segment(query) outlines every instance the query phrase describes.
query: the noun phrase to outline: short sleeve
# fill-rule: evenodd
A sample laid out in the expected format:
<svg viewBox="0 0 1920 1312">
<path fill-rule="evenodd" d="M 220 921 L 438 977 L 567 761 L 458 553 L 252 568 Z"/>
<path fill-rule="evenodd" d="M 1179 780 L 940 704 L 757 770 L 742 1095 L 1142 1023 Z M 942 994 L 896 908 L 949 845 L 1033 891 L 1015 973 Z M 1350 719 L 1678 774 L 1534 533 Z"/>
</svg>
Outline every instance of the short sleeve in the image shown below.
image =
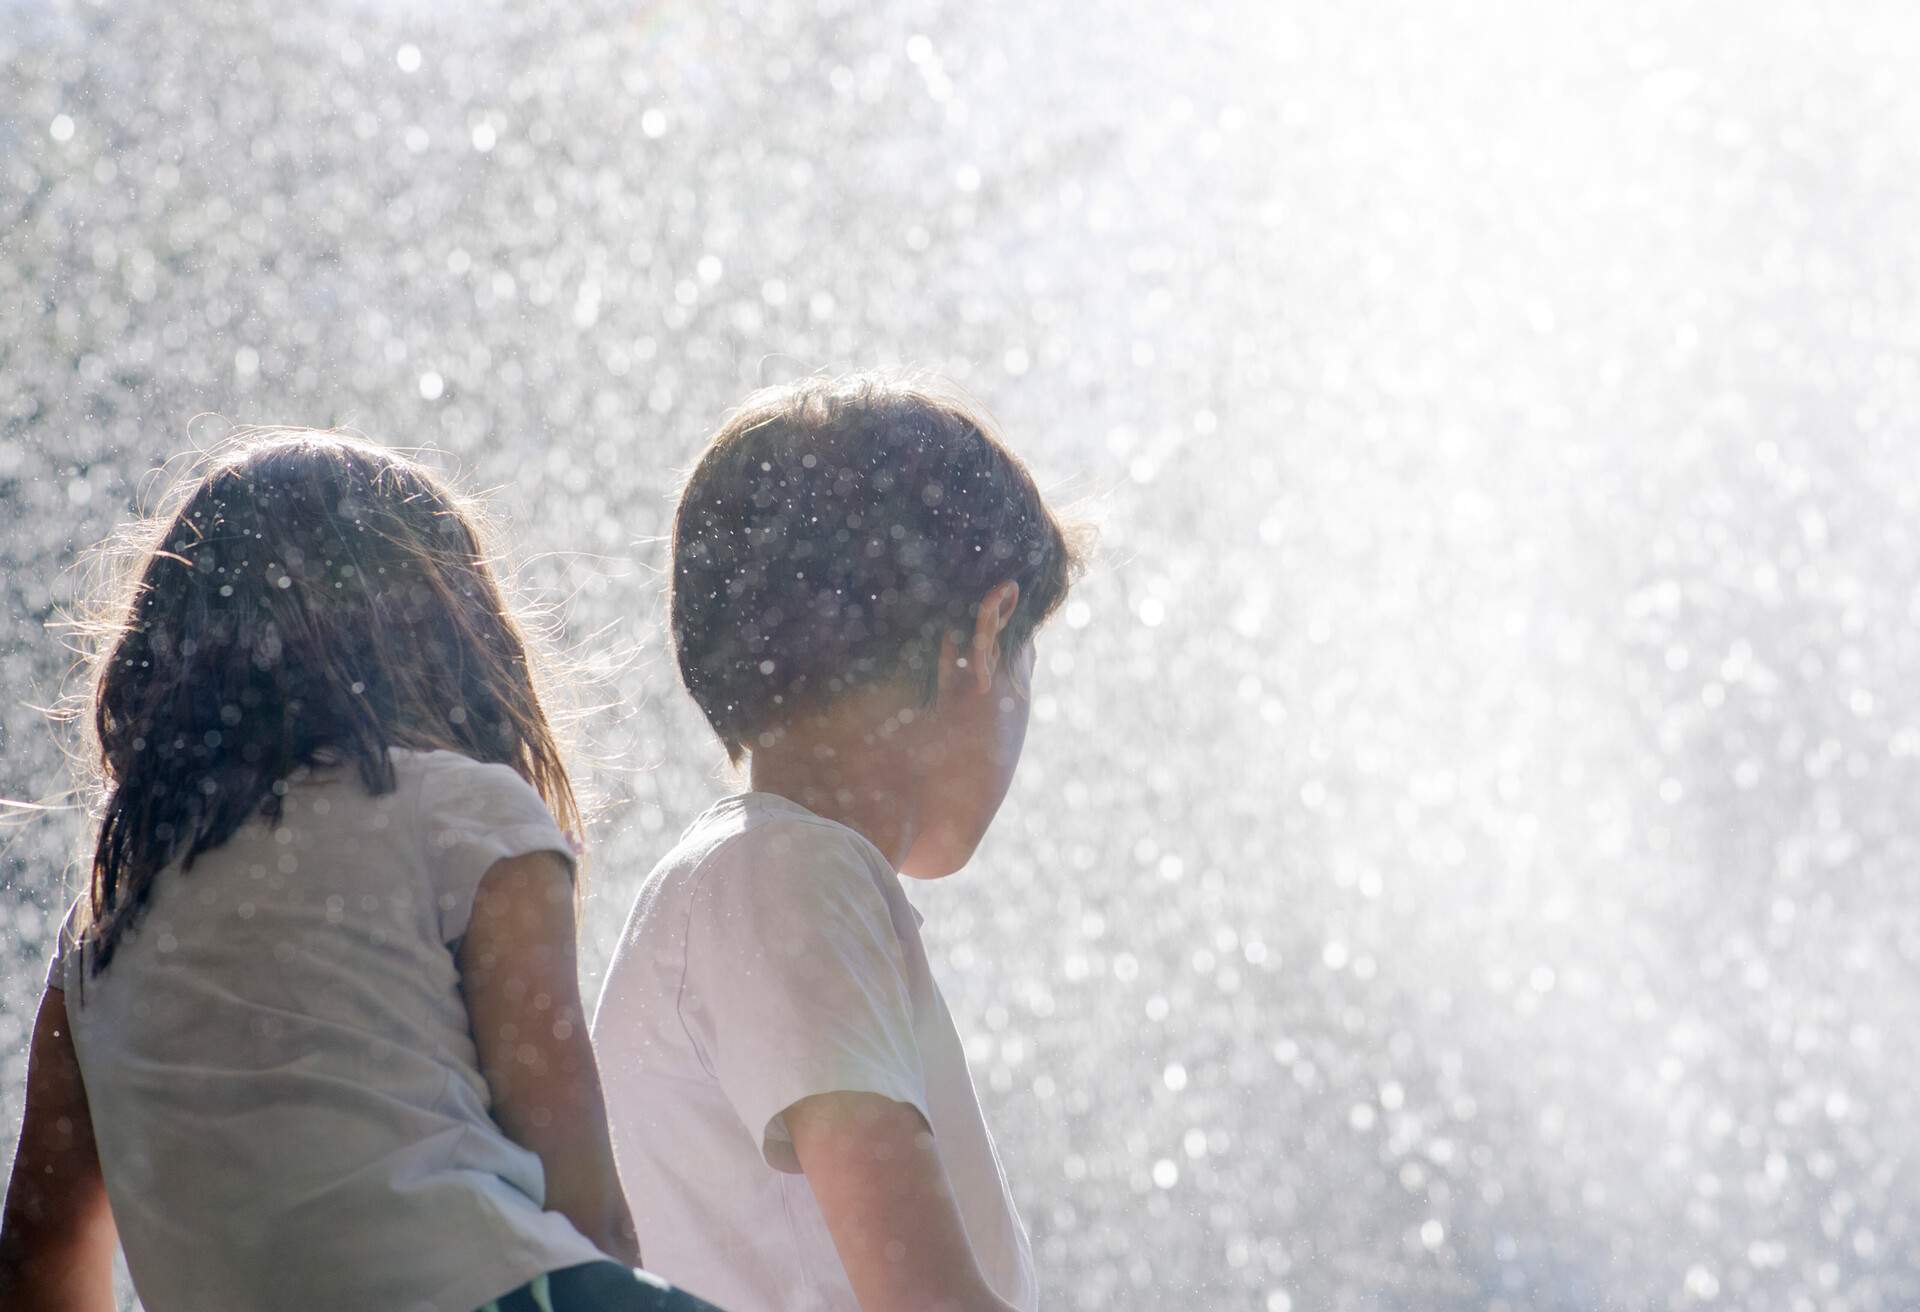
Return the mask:
<svg viewBox="0 0 1920 1312">
<path fill-rule="evenodd" d="M 571 873 L 574 866 L 573 850 L 537 791 L 508 765 L 482 763 L 453 753 L 436 752 L 426 756 L 420 796 L 420 821 L 424 831 L 425 859 L 437 911 L 441 942 L 452 944 L 465 934 L 479 883 L 489 869 L 499 861 L 540 851 L 553 851 L 564 858 Z"/>
<path fill-rule="evenodd" d="M 68 975 L 70 964 L 79 960 L 78 927 L 84 893 L 71 904 L 55 936 L 54 948 L 46 977 L 46 987 L 65 991 L 68 987 Z"/>
<path fill-rule="evenodd" d="M 769 1167 L 792 1174 L 800 1170 L 783 1114 L 808 1095 L 835 1092 L 869 1092 L 912 1106 L 930 1120 L 904 951 L 871 863 L 846 836 L 818 823 L 773 822 L 756 826 L 710 857 L 690 906 L 682 1014 L 699 1038 L 722 1090 Z"/>
</svg>

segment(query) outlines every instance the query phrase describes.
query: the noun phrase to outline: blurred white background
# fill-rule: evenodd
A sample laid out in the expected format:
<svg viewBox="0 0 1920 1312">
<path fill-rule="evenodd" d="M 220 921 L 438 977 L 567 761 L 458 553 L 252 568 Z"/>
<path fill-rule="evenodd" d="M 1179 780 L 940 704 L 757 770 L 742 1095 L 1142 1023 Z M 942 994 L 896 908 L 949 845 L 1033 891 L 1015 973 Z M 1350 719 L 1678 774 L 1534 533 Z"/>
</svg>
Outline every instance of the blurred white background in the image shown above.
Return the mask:
<svg viewBox="0 0 1920 1312">
<path fill-rule="evenodd" d="M 231 421 L 348 424 L 395 445 L 432 445 L 508 515 L 530 592 L 566 606 L 569 635 L 603 662 L 625 710 L 600 715 L 589 966 L 596 982 L 637 878 L 727 780 L 663 653 L 658 574 L 670 488 L 725 407 L 762 381 L 891 361 L 944 368 L 986 398 L 1052 490 L 1102 526 L 1102 560 L 1042 643 L 1036 723 L 1014 798 L 971 871 L 917 895 L 1055 1308 L 1764 1309 L 1847 1312 L 1920 1306 L 1916 1101 L 1920 899 L 1913 890 L 1920 597 L 1920 11 L 1899 3 L 1099 3 L 374 4 L 3 3 L 0 42 L 0 797 L 50 799 L 70 777 L 42 717 L 68 661 L 46 624 L 82 585 L 72 561 L 127 513 L 157 465 Z M 68 811 L 7 831 L 0 863 L 0 1145 L 17 1133 L 25 1038 L 54 921 L 76 887 L 84 818 Z"/>
</svg>

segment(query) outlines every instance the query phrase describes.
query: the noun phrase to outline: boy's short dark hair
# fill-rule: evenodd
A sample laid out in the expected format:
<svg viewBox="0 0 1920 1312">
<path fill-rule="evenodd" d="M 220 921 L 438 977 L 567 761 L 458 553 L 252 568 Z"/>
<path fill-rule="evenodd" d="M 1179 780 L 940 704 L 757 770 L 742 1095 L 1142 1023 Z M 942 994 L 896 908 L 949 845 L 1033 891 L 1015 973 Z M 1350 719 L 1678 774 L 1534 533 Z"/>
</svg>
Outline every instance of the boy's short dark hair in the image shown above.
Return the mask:
<svg viewBox="0 0 1920 1312">
<path fill-rule="evenodd" d="M 971 636 L 980 599 L 1003 580 L 1019 583 L 1017 608 L 1000 641 L 1015 654 L 1062 601 L 1081 560 L 1074 536 L 1048 508 L 1027 468 L 999 437 L 987 415 L 953 386 L 913 375 L 864 374 L 836 379 L 817 377 L 753 394 L 711 439 L 680 494 L 672 537 L 671 628 L 681 676 L 733 760 L 799 709 L 823 704 L 850 690 L 896 679 L 920 680 L 931 695 L 942 638 Z"/>
</svg>

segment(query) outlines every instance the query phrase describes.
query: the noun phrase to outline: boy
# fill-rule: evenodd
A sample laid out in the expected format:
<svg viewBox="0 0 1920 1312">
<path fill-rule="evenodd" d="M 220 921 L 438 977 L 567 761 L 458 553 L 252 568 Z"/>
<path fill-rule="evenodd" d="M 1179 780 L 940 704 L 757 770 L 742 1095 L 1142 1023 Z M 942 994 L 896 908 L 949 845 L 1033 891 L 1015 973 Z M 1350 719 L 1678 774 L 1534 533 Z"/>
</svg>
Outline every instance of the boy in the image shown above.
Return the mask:
<svg viewBox="0 0 1920 1312">
<path fill-rule="evenodd" d="M 736 765 L 745 759 L 752 791 L 723 800 L 696 821 L 643 885 L 610 970 L 593 1025 L 621 1167 L 649 1268 L 724 1307 L 862 1312 L 1032 1310 L 1037 1299 L 1030 1252 L 899 875 L 938 879 L 964 866 L 1006 795 L 1028 723 L 1034 631 L 1063 600 L 1078 562 L 1072 541 L 985 417 L 957 394 L 908 378 L 814 379 L 754 395 L 713 438 L 680 494 L 672 539 L 671 625 L 681 676 Z"/>
</svg>

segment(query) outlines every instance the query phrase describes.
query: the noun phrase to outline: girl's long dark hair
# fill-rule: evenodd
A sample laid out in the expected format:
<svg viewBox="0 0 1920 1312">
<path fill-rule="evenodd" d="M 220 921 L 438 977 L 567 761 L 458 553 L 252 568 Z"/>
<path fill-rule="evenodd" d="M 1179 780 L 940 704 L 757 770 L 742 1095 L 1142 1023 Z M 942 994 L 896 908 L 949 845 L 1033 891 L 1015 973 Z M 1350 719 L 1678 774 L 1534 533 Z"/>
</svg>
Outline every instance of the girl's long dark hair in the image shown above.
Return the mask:
<svg viewBox="0 0 1920 1312">
<path fill-rule="evenodd" d="M 100 651 L 91 699 L 105 798 L 89 882 L 90 919 L 83 936 L 92 974 L 102 971 L 147 903 L 156 878 L 176 862 L 182 872 L 258 814 L 276 819 L 289 777 L 302 766 L 349 764 L 374 794 L 394 788 L 389 748 L 447 749 L 514 768 L 536 788 L 563 826 L 578 832 L 579 811 L 541 697 L 526 637 L 505 601 L 468 508 L 420 464 L 370 443 L 330 433 L 276 431 L 246 435 L 212 458 L 145 557 L 123 620 Z"/>
</svg>

